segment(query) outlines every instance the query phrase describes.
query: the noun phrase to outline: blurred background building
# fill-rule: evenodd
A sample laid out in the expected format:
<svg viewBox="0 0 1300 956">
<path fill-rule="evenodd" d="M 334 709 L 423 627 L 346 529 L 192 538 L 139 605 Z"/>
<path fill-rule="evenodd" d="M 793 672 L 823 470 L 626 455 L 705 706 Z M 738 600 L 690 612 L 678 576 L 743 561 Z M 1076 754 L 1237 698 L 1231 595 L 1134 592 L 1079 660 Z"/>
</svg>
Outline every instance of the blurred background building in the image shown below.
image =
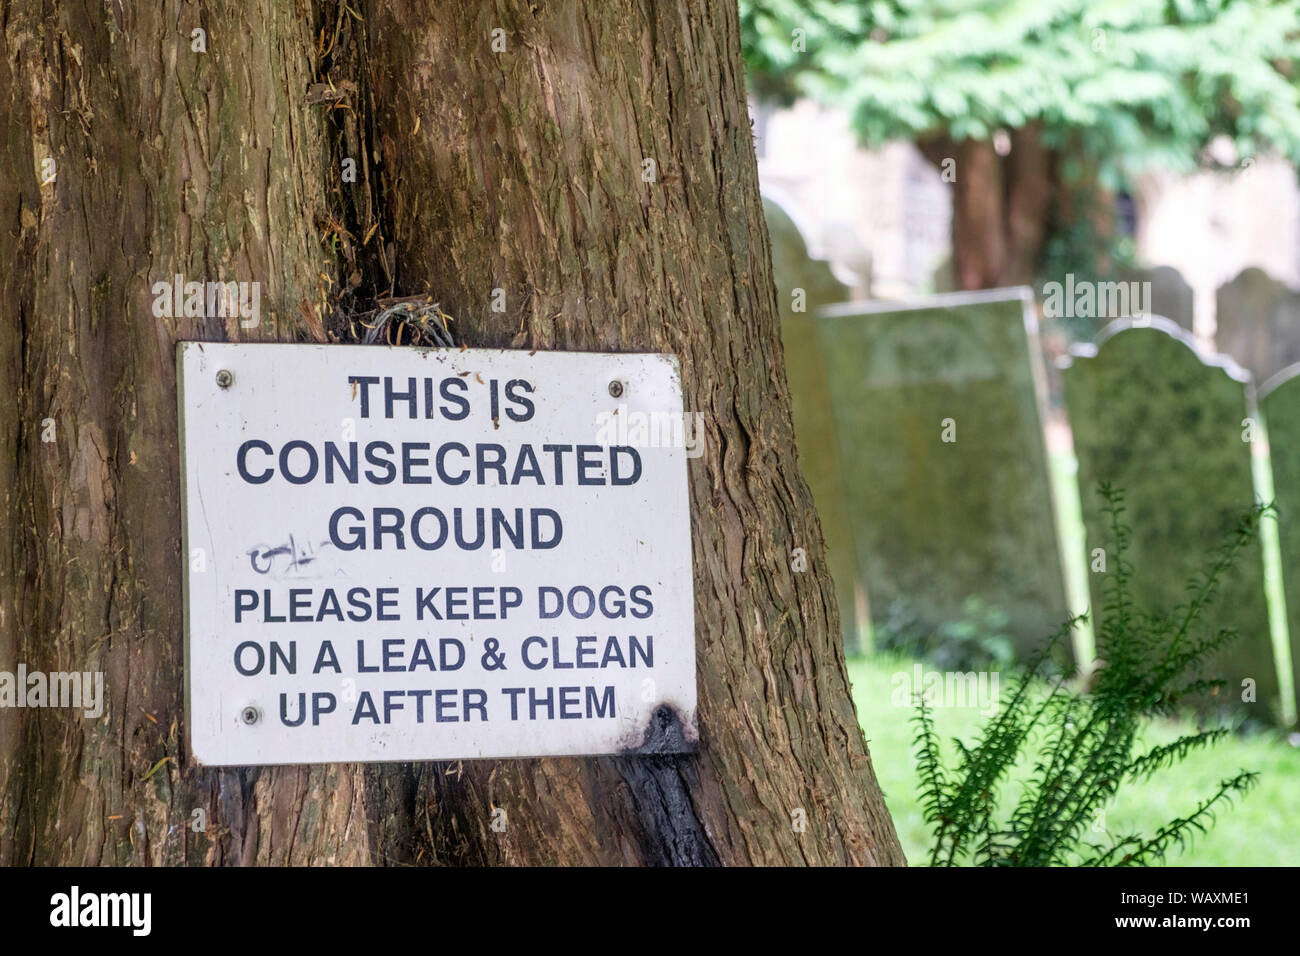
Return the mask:
<svg viewBox="0 0 1300 956">
<path fill-rule="evenodd" d="M 912 142 L 900 140 L 873 150 L 860 146 L 843 109 L 802 99 L 787 108 L 752 102 L 760 180 L 764 191 L 796 219 L 814 257 L 827 259 L 838 278 L 851 288 L 851 298 L 899 300 L 952 289 L 945 269 L 951 255 L 952 188 Z M 1191 287 L 1194 299 L 1194 328 L 1197 336 L 1211 343 L 1216 326 L 1216 291 L 1251 266 L 1294 289 L 1300 289 L 1300 194 L 1294 165 L 1276 155 L 1238 163 L 1229 141 L 1215 142 L 1216 160 L 1233 172 L 1203 170 L 1184 175 L 1158 171 L 1143 173 L 1119 202 L 1133 234 L 1135 259 L 1143 265 L 1173 267 Z"/>
</svg>

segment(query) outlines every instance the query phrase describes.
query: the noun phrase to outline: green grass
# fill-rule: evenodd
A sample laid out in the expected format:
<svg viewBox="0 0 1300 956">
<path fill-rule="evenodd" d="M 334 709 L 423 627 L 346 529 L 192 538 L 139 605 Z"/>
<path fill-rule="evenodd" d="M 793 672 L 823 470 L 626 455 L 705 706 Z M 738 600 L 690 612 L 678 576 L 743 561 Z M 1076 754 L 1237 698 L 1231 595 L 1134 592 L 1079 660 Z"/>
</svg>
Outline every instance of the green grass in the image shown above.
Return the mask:
<svg viewBox="0 0 1300 956">
<path fill-rule="evenodd" d="M 1105 825 L 1109 834 L 1148 833 L 1190 810 L 1216 790 L 1218 782 L 1244 769 L 1261 773 L 1258 787 L 1231 806 L 1217 813 L 1215 825 L 1181 851 L 1173 850 L 1166 861 L 1173 866 L 1300 866 L 1300 827 L 1296 827 L 1296 809 L 1300 796 L 1300 747 L 1291 746 L 1283 735 L 1273 733 L 1248 737 L 1232 736 L 1206 751 L 1197 752 L 1147 781 L 1125 783 L 1106 811 Z M 912 708 L 891 705 L 894 686 L 890 676 L 899 671 L 912 672 L 913 659 L 883 655 L 849 660 L 848 667 L 859 718 L 868 739 L 874 769 L 909 862 L 916 866 L 926 864 L 931 840 L 917 800 Z M 936 708 L 935 724 L 946 744 L 955 736 L 969 742 L 983 721 L 977 709 Z M 1166 722 L 1152 726 L 1146 738 L 1153 743 L 1167 742 L 1194 729 L 1191 723 Z M 1088 834 L 1094 842 L 1108 842 L 1103 834 Z M 1010 677 L 1002 679 L 1002 690 L 1010 688 Z"/>
</svg>

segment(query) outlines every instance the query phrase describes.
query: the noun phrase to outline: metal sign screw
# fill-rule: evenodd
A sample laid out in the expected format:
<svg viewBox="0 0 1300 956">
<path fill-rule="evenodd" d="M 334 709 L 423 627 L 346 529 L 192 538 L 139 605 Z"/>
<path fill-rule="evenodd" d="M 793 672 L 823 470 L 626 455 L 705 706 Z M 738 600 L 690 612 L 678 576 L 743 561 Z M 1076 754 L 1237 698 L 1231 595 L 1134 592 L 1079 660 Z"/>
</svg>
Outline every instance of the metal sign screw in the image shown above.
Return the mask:
<svg viewBox="0 0 1300 956">
<path fill-rule="evenodd" d="M 228 370 L 222 369 L 217 372 L 216 377 L 216 381 L 219 387 L 223 389 L 229 388 L 233 382 L 233 374 Z"/>
<path fill-rule="evenodd" d="M 260 715 L 258 709 L 252 705 L 247 705 L 241 712 L 241 718 L 244 723 L 248 725 L 254 725 L 259 719 Z"/>
<path fill-rule="evenodd" d="M 611 396 L 617 398 L 621 397 L 624 391 L 624 386 L 622 382 L 617 380 L 609 382 L 608 391 Z"/>
</svg>

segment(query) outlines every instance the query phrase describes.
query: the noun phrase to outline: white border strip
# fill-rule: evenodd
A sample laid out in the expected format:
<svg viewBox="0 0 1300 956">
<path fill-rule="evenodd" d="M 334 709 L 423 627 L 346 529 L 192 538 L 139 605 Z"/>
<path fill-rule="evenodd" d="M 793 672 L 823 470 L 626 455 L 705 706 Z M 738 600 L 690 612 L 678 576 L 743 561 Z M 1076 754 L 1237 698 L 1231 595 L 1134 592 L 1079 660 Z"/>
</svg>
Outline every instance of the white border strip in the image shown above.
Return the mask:
<svg viewBox="0 0 1300 956">
<path fill-rule="evenodd" d="M 834 318 L 854 317 L 869 314 L 958 307 L 970 304 L 1022 300 L 1032 306 L 1034 299 L 1034 292 L 1027 285 L 995 289 L 944 293 L 915 299 L 901 300 L 870 300 L 858 302 L 839 303 L 822 307 L 817 313 L 819 317 Z"/>
<path fill-rule="evenodd" d="M 1285 367 L 1272 375 L 1259 387 L 1259 395 L 1261 400 L 1266 397 L 1274 390 L 1293 378 L 1300 377 L 1300 361 Z"/>
<path fill-rule="evenodd" d="M 1071 346 L 1067 354 L 1057 359 L 1057 367 L 1063 369 L 1069 368 L 1077 358 L 1095 358 L 1103 344 L 1115 336 L 1131 329 L 1151 328 L 1161 332 L 1185 345 L 1203 365 L 1222 369 L 1230 378 L 1249 386 L 1254 384 L 1253 376 L 1228 355 L 1204 350 L 1193 334 L 1169 318 L 1157 314 L 1140 317 L 1127 317 L 1110 322 L 1100 331 L 1092 342 L 1078 343 Z"/>
</svg>

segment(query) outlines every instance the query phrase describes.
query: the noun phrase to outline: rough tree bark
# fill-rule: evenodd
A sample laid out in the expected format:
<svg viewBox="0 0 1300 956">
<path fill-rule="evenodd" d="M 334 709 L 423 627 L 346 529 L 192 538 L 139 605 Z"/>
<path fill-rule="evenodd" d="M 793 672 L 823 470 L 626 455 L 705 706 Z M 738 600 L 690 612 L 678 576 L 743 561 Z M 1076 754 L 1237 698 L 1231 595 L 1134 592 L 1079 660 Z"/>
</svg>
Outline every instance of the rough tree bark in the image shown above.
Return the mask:
<svg viewBox="0 0 1300 956">
<path fill-rule="evenodd" d="M 230 2 L 133 4 L 3 2 L 0 72 L 0 308 L 0 384 L 15 399 L 1 407 L 0 669 L 104 670 L 109 708 L 98 722 L 55 709 L 0 711 L 0 863 L 868 863 L 903 863 L 849 695 L 834 597 L 811 499 L 796 466 L 770 264 L 743 88 L 736 11 L 731 3 L 485 4 Z M 702 748 L 697 755 L 434 764 L 204 770 L 185 753 L 174 342 L 185 338 L 354 340 L 348 313 L 378 297 L 428 291 L 454 316 L 457 340 L 472 346 L 669 351 L 681 357 L 687 409 L 705 413 L 707 453 L 690 464 Z M 261 281 L 263 322 L 154 316 L 151 284 L 180 273 L 188 280 Z M 492 807 L 508 809 L 505 833 L 489 828 Z M 793 548 L 811 555 L 807 573 L 790 570 Z M 339 175 L 349 157 L 361 171 L 355 184 Z M 505 290 L 507 313 L 491 311 L 496 288 Z M 207 830 L 192 828 L 194 809 L 207 811 Z M 195 52 L 193 29 L 203 29 L 208 52 Z M 54 419 L 55 441 L 41 441 L 44 420 Z"/>
<path fill-rule="evenodd" d="M 313 31 L 308 11 L 292 3 L 104 4 L 87 2 L 4 3 L 0 87 L 4 133 L 0 166 L 0 303 L 6 314 L 0 349 L 9 401 L 4 409 L 4 563 L 0 580 L 0 669 L 103 670 L 109 706 L 105 719 L 91 722 L 58 709 L 0 711 L 0 862 L 46 864 L 363 862 L 369 858 L 361 771 L 354 766 L 222 771 L 198 769 L 186 758 L 184 740 L 177 433 L 173 342 L 179 339 L 286 338 L 295 335 L 297 302 L 315 295 L 321 269 L 335 268 L 318 241 L 315 218 L 325 213 L 324 125 L 301 103 L 312 73 Z M 192 280 L 259 280 L 272 311 L 257 329 L 240 329 L 237 321 L 155 318 L 151 284 L 177 274 Z M 207 812 L 206 831 L 190 829 L 195 808 Z M 54 442 L 41 441 L 45 419 L 54 419 Z M 54 159 L 54 180 L 42 186 L 46 158 Z"/>
</svg>

